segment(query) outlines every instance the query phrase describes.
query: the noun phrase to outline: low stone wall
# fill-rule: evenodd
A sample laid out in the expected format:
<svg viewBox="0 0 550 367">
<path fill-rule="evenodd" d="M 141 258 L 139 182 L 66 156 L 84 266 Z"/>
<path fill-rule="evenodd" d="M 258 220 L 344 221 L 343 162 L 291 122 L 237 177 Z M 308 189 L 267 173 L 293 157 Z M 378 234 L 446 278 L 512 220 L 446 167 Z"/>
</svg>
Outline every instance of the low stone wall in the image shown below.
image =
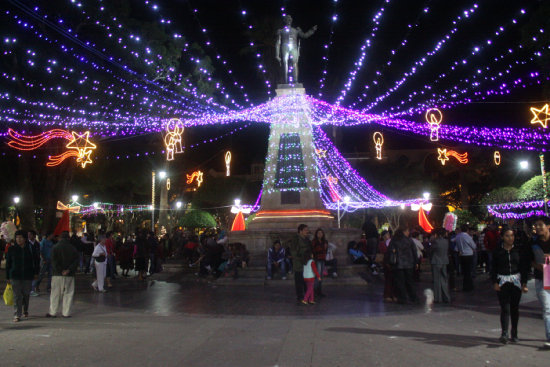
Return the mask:
<svg viewBox="0 0 550 367">
<path fill-rule="evenodd" d="M 266 262 L 268 248 L 272 246 L 275 240 L 279 239 L 284 246 L 286 246 L 286 242 L 292 238 L 297 232 L 296 230 L 286 229 L 274 230 L 276 229 L 254 229 L 256 230 L 237 231 L 228 233 L 228 243 L 232 243 L 239 242 L 245 244 L 250 253 L 252 265 L 260 265 Z M 346 252 L 348 242 L 354 240 L 359 241 L 362 231 L 359 229 L 348 229 L 329 228 L 324 229 L 327 240 L 337 246 L 335 256 L 341 265 L 347 264 L 348 256 Z M 315 229 L 311 228 L 310 227 L 312 239 Z"/>
</svg>

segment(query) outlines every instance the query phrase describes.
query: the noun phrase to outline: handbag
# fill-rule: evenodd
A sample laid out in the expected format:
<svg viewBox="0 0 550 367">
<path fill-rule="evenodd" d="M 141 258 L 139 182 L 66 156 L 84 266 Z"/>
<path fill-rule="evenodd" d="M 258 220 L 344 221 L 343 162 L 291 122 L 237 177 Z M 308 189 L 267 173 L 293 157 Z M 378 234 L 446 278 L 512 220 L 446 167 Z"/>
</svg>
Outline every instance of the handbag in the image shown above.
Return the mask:
<svg viewBox="0 0 550 367">
<path fill-rule="evenodd" d="M 14 296 L 12 286 L 11 284 L 7 284 L 7 285 L 3 294 L 3 298 L 6 305 L 9 306 L 13 306 L 14 304 Z"/>
<path fill-rule="evenodd" d="M 95 262 L 97 262 L 101 263 L 105 261 L 106 260 L 106 256 L 102 254 L 103 255 L 100 255 L 96 257 L 94 257 Z"/>
<path fill-rule="evenodd" d="M 550 290 L 550 257 L 545 257 L 545 260 L 543 266 L 543 289 L 546 290 Z"/>
</svg>

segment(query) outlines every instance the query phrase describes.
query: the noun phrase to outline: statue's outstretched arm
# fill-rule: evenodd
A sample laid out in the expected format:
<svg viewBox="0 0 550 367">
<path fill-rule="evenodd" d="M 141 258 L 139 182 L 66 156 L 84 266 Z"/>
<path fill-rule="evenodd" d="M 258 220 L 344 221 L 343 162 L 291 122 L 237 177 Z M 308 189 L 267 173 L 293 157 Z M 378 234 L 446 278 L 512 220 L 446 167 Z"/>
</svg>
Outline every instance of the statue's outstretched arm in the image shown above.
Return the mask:
<svg viewBox="0 0 550 367">
<path fill-rule="evenodd" d="M 304 38 L 308 38 L 312 36 L 316 31 L 317 29 L 317 25 L 314 25 L 309 31 L 304 33 L 299 27 L 297 28 L 298 34 L 300 37 Z"/>
</svg>

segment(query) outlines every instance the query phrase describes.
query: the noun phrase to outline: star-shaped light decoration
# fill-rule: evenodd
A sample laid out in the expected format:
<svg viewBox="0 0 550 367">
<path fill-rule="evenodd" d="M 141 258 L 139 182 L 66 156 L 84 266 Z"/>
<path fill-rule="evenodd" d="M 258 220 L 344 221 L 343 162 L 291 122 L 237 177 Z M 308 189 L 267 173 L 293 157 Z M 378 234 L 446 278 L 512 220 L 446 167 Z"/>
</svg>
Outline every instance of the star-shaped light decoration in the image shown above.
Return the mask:
<svg viewBox="0 0 550 367">
<path fill-rule="evenodd" d="M 545 104 L 542 108 L 538 109 L 534 107 L 531 107 L 530 110 L 533 114 L 533 119 L 531 120 L 531 124 L 535 124 L 540 123 L 543 128 L 547 128 L 548 127 L 548 123 L 550 120 L 549 108 L 549 104 Z"/>
<path fill-rule="evenodd" d="M 446 161 L 449 161 L 449 159 L 447 155 L 447 149 L 442 149 L 438 148 L 438 153 L 439 155 L 438 160 L 442 163 L 440 164 L 445 165 Z"/>
<path fill-rule="evenodd" d="M 321 149 L 315 149 L 315 151 L 319 158 L 326 158 L 326 154 L 327 150 Z"/>
<path fill-rule="evenodd" d="M 72 131 L 72 139 L 66 146 L 67 149 L 71 149 L 76 150 L 78 154 L 77 158 L 77 162 L 81 164 L 82 168 L 85 168 L 86 164 L 92 163 L 91 156 L 92 151 L 98 147 L 96 145 L 89 141 L 89 136 L 90 132 L 88 131 L 82 134 Z"/>
</svg>

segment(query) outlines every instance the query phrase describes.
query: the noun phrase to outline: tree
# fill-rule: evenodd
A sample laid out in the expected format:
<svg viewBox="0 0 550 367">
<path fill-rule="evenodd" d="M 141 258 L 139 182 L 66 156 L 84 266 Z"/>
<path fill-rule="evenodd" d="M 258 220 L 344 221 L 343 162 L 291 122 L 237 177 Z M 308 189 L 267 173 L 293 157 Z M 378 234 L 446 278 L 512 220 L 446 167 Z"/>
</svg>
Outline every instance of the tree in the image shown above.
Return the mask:
<svg viewBox="0 0 550 367">
<path fill-rule="evenodd" d="M 455 210 L 453 213 L 458 216 L 457 217 L 457 227 L 459 227 L 465 224 L 472 228 L 477 228 L 477 227 L 480 222 L 479 218 L 476 217 L 473 213 L 468 210 Z"/>
<path fill-rule="evenodd" d="M 486 206 L 492 204 L 511 202 L 517 201 L 518 197 L 519 189 L 515 187 L 502 187 L 493 190 L 489 192 L 484 196 L 480 202 L 480 204 L 482 207 L 482 212 L 486 214 L 487 212 Z"/>
<path fill-rule="evenodd" d="M 215 218 L 209 213 L 205 211 L 197 210 L 192 210 L 187 213 L 182 217 L 179 224 L 183 227 L 195 229 L 198 228 L 215 228 L 217 225 Z"/>
<path fill-rule="evenodd" d="M 539 175 L 532 178 L 526 182 L 519 188 L 517 196 L 518 201 L 543 200 L 544 196 L 543 184 L 542 179 L 542 175 Z M 550 174 L 546 174 L 547 182 L 550 178 Z"/>
</svg>

